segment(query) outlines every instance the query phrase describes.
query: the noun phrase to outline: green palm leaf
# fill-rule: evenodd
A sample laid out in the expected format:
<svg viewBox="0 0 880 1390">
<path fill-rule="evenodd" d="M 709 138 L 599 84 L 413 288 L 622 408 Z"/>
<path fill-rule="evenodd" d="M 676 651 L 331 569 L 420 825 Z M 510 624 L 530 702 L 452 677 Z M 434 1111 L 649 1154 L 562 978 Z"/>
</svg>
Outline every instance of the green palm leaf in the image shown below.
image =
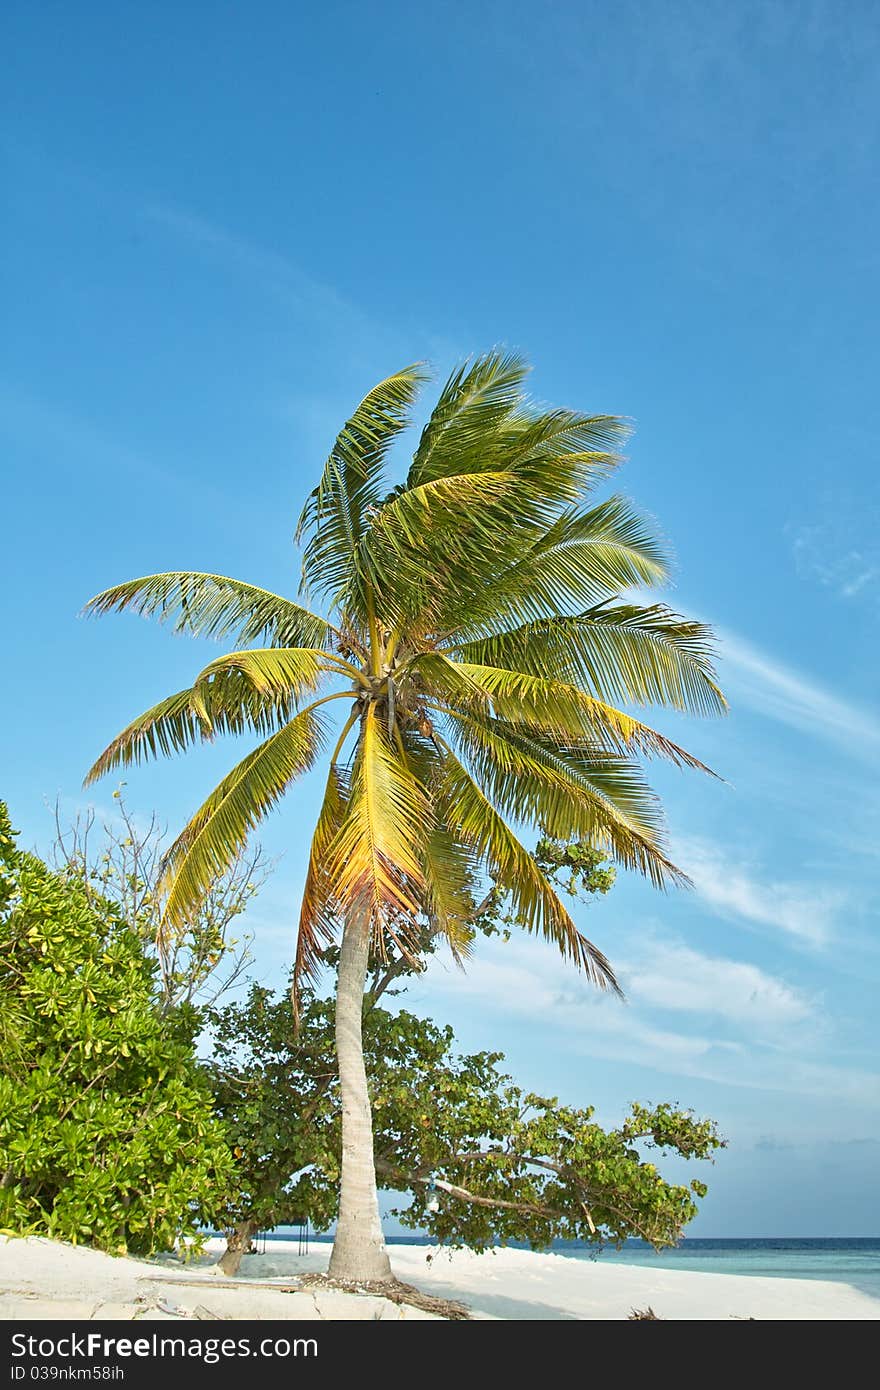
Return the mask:
<svg viewBox="0 0 880 1390">
<path fill-rule="evenodd" d="M 489 470 L 496 466 L 488 455 L 487 442 L 492 440 L 502 424 L 516 410 L 522 399 L 522 387 L 530 369 L 519 355 L 493 350 L 459 366 L 449 377 L 422 433 L 407 479 L 407 488 L 412 489 L 442 477 Z"/>
<path fill-rule="evenodd" d="M 664 824 L 659 800 L 648 786 L 638 765 L 613 751 L 591 743 L 566 748 L 536 732 L 498 720 L 482 720 L 457 714 L 449 716 L 453 737 L 463 755 L 473 778 L 489 799 L 516 822 L 540 825 L 545 834 L 564 839 L 575 837 L 588 840 L 625 866 L 647 875 L 657 887 L 688 884 L 687 876 L 668 859 L 663 844 Z"/>
<path fill-rule="evenodd" d="M 657 585 L 668 579 L 668 563 L 663 549 L 625 498 L 613 497 L 586 512 L 565 511 L 551 526 L 523 539 L 514 561 L 493 568 L 490 589 L 471 581 L 442 613 L 441 626 L 455 637 L 448 645 L 455 647 L 528 621 L 563 614 L 607 600 L 626 589 Z"/>
<path fill-rule="evenodd" d="M 369 510 L 378 506 L 388 486 L 381 469 L 390 445 L 408 423 L 409 411 L 426 374 L 419 365 L 411 365 L 380 383 L 367 394 L 336 439 L 317 487 L 312 491 L 300 518 L 295 536 L 305 542 L 302 577 L 305 590 L 328 596 L 336 605 L 355 604 L 362 618 L 363 585 L 357 564 L 358 547 L 369 523 Z"/>
<path fill-rule="evenodd" d="M 616 417 L 588 415 L 567 410 L 544 410 L 525 405 L 505 422 L 499 442 L 500 453 L 510 468 L 544 489 L 546 497 L 557 507 L 577 501 L 583 494 L 616 468 L 620 462 L 619 448 L 629 433 L 626 423 Z"/>
<path fill-rule="evenodd" d="M 478 473 L 442 477 L 394 495 L 375 514 L 360 546 L 362 572 L 368 574 L 376 592 L 378 609 L 396 625 L 421 618 L 421 627 L 435 611 L 442 612 L 444 595 L 457 594 L 472 587 L 474 574 L 485 568 L 485 556 L 493 555 L 495 564 L 512 564 L 523 543 L 521 531 L 540 532 L 552 518 L 552 503 L 548 501 L 545 485 L 511 470 L 486 470 Z"/>
<path fill-rule="evenodd" d="M 145 576 L 107 589 L 90 600 L 83 610 L 86 615 L 100 615 L 115 611 L 131 610 L 143 616 L 157 615 L 162 622 L 174 621 L 175 632 L 218 639 L 229 636 L 242 643 L 268 639 L 275 645 L 326 646 L 335 631 L 328 622 L 287 599 L 253 585 L 215 574 L 178 571 Z"/>
<path fill-rule="evenodd" d="M 528 931 L 541 934 L 556 945 L 563 954 L 584 970 L 593 983 L 602 988 L 619 989 L 610 965 L 602 953 L 579 932 L 567 911 L 523 845 L 452 753 L 448 751 L 444 766 L 444 780 L 436 794 L 443 819 L 489 866 L 494 879 L 509 895 L 515 912 Z"/>
<path fill-rule="evenodd" d="M 498 666 L 535 674 L 553 670 L 600 700 L 669 707 L 697 714 L 719 714 L 727 708 L 714 676 L 711 631 L 703 624 L 687 620 L 662 605 L 601 605 L 571 616 L 543 618 L 491 636 L 457 644 L 449 652 L 464 661 Z"/>
<path fill-rule="evenodd" d="M 423 855 L 423 870 L 425 883 L 424 906 L 431 932 L 445 936 L 457 964 L 462 964 L 472 955 L 473 931 L 470 923 L 475 909 L 479 867 L 466 847 L 444 826 L 434 823 L 425 841 Z"/>
</svg>

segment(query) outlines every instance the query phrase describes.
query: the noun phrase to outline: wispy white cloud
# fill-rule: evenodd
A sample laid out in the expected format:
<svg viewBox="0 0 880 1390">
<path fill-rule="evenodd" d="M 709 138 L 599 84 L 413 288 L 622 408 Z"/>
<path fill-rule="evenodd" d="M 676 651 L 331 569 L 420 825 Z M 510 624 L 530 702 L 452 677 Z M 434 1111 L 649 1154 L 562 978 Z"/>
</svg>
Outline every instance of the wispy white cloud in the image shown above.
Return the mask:
<svg viewBox="0 0 880 1390">
<path fill-rule="evenodd" d="M 785 983 L 736 961 L 702 957 L 696 951 L 678 958 L 687 980 L 661 980 L 661 971 L 671 971 L 679 946 L 658 947 L 653 940 L 641 961 L 632 941 L 624 981 L 629 990 L 628 1004 L 597 994 L 543 943 L 516 938 L 505 944 L 487 943 L 465 974 L 433 962 L 424 983 L 426 1005 L 459 1003 L 499 1017 L 499 1023 L 534 1023 L 546 1038 L 557 1034 L 569 1051 L 635 1065 L 674 1077 L 692 1077 L 738 1088 L 821 1097 L 833 1091 L 836 1099 L 864 1106 L 880 1106 L 880 1074 L 818 1057 L 815 1044 L 823 1029 L 809 1027 L 813 1002 Z M 692 983 L 702 1016 L 699 1031 L 671 1028 L 655 1016 L 659 994 L 669 985 L 662 1012 L 691 1013 L 686 983 Z M 733 1002 L 722 1007 L 719 996 L 726 987 L 736 996 Z"/>
<path fill-rule="evenodd" d="M 748 962 L 706 955 L 680 942 L 656 940 L 649 942 L 642 960 L 621 970 L 627 981 L 627 993 L 632 1000 L 666 1010 L 710 1015 L 746 1028 L 753 1034 L 792 1026 L 815 1018 L 818 1005 L 801 991 Z"/>
<path fill-rule="evenodd" d="M 771 880 L 756 874 L 747 866 L 737 862 L 725 851 L 711 842 L 700 838 L 678 836 L 674 848 L 676 859 L 690 876 L 701 899 L 721 915 L 781 931 L 809 945 L 821 946 L 832 936 L 835 914 L 843 904 L 845 895 L 838 889 L 814 883 Z"/>
<path fill-rule="evenodd" d="M 279 305 L 294 332 L 307 334 L 316 360 L 324 352 L 333 363 L 336 388 L 322 391 L 313 381 L 305 385 L 292 382 L 274 408 L 290 425 L 319 458 L 340 425 L 340 392 L 368 388 L 376 378 L 415 360 L 425 360 L 441 373 L 471 352 L 473 344 L 454 341 L 428 325 L 393 321 L 364 307 L 302 268 L 294 259 L 237 231 L 233 231 L 178 205 L 155 201 L 138 208 L 141 219 L 209 267 L 226 283 L 235 280 L 251 292 Z M 345 384 L 348 372 L 354 378 L 351 388 Z M 415 425 L 421 423 L 417 409 L 414 415 Z"/>
<path fill-rule="evenodd" d="M 333 314 L 366 321 L 366 316 L 332 287 L 306 274 L 290 259 L 185 209 L 165 203 L 153 202 L 144 207 L 143 213 L 146 219 L 203 254 L 239 271 L 300 307 L 329 309 Z"/>
<path fill-rule="evenodd" d="M 830 520 L 808 525 L 789 525 L 786 530 L 791 546 L 797 572 L 802 578 L 815 580 L 845 600 L 860 598 L 880 598 L 880 550 L 876 542 L 875 517 L 866 519 L 863 507 L 857 519 L 852 514 L 853 508 L 847 507 L 845 516 L 838 505 Z"/>
<path fill-rule="evenodd" d="M 425 356 L 440 364 L 457 360 L 472 350 L 437 333 L 436 329 L 391 322 L 376 316 L 326 282 L 305 271 L 296 261 L 276 250 L 177 205 L 154 201 L 141 208 L 141 216 L 202 258 L 239 276 L 289 307 L 296 319 L 308 322 L 315 337 L 330 335 L 337 359 L 341 351 L 359 367 L 375 372 L 378 353 L 389 371 L 416 357 Z M 297 411 L 309 403 L 303 398 L 296 398 Z"/>
<path fill-rule="evenodd" d="M 829 690 L 816 680 L 776 660 L 728 630 L 719 629 L 723 684 L 733 704 L 744 703 L 758 712 L 794 728 L 828 740 L 862 756 L 866 754 L 876 757 L 880 750 L 880 717 Z"/>
</svg>

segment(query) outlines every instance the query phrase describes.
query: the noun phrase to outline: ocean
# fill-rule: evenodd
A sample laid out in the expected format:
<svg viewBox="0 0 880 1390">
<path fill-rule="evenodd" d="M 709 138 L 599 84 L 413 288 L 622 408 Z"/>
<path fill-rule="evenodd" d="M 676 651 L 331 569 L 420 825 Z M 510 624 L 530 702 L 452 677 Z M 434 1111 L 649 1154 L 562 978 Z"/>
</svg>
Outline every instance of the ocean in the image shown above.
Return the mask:
<svg viewBox="0 0 880 1390">
<path fill-rule="evenodd" d="M 880 1238 L 791 1238 L 713 1239 L 688 1238 L 677 1247 L 655 1254 L 650 1247 L 638 1241 L 628 1241 L 620 1251 L 608 1249 L 597 1254 L 594 1247 L 577 1242 L 554 1242 L 553 1253 L 575 1258 L 699 1272 L 826 1280 L 846 1283 L 873 1297 L 880 1298 Z M 421 1237 L 388 1237 L 388 1244 L 430 1245 Z M 296 1238 L 297 1230 L 280 1228 L 267 1238 Z"/>
</svg>

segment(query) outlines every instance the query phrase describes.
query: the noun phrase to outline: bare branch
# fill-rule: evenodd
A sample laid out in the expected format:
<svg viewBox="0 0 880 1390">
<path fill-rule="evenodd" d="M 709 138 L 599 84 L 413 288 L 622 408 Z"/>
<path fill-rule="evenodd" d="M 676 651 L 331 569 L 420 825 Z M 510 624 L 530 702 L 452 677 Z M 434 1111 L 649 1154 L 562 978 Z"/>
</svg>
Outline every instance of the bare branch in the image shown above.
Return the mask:
<svg viewBox="0 0 880 1390">
<path fill-rule="evenodd" d="M 121 785 L 114 793 L 119 818 L 104 823 L 101 843 L 95 851 L 91 845 L 96 816 L 92 808 L 80 813 L 65 826 L 57 800 L 54 807 L 55 835 L 51 859 L 57 870 L 80 881 L 91 902 L 101 899 L 112 904 L 125 924 L 138 935 L 157 964 L 162 1009 L 167 1011 L 183 1003 L 213 1004 L 226 992 L 240 983 L 251 960 L 251 933 L 238 942 L 230 936 L 231 925 L 263 885 L 273 868 L 259 845 L 242 851 L 227 871 L 216 879 L 192 919 L 173 937 L 159 931 L 163 904 L 159 889 L 167 829 L 154 812 L 143 825 L 125 804 Z M 228 970 L 223 980 L 216 975 L 221 964 Z"/>
</svg>

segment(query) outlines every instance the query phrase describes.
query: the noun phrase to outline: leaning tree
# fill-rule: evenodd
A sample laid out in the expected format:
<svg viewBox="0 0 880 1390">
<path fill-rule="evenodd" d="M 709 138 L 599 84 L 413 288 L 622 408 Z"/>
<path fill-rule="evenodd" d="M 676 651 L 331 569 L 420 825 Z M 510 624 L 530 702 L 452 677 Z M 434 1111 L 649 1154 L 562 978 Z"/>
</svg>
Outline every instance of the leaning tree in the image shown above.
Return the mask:
<svg viewBox="0 0 880 1390">
<path fill-rule="evenodd" d="M 684 879 L 664 850 L 662 810 L 641 769 L 645 756 L 705 770 L 699 760 L 619 706 L 659 705 L 704 714 L 725 708 L 713 673 L 708 629 L 656 603 L 638 603 L 632 593 L 667 579 L 664 549 L 624 497 L 587 504 L 588 492 L 614 469 L 625 430 L 619 419 L 537 406 L 525 394 L 526 365 L 515 357 L 492 351 L 462 366 L 447 380 L 399 483 L 390 457 L 425 375 L 414 365 L 373 387 L 340 432 L 300 520 L 297 536 L 303 544 L 301 591 L 313 608 L 226 576 L 179 571 L 148 576 L 108 589 L 87 604 L 92 614 L 127 609 L 172 620 L 177 631 L 229 640 L 235 648 L 124 729 L 95 763 L 88 781 L 149 756 L 173 754 L 223 733 L 259 735 L 259 745 L 225 776 L 178 836 L 166 859 L 163 930 L 172 933 L 241 850 L 246 838 L 299 776 L 323 760 L 327 775 L 302 898 L 295 973 L 300 982 L 317 971 L 325 944 L 340 938 L 335 1032 L 343 1128 L 339 1218 L 330 1268 L 335 1277 L 381 1280 L 392 1277 L 378 1212 L 370 1103 L 362 1044 L 362 998 L 368 962 L 390 948 L 414 957 L 425 938 L 444 933 L 460 958 L 472 942 L 471 921 L 490 878 L 526 929 L 543 935 L 599 988 L 618 989 L 608 960 L 581 932 L 519 836 L 531 826 L 552 837 L 583 839 L 661 887 Z"/>
</svg>

